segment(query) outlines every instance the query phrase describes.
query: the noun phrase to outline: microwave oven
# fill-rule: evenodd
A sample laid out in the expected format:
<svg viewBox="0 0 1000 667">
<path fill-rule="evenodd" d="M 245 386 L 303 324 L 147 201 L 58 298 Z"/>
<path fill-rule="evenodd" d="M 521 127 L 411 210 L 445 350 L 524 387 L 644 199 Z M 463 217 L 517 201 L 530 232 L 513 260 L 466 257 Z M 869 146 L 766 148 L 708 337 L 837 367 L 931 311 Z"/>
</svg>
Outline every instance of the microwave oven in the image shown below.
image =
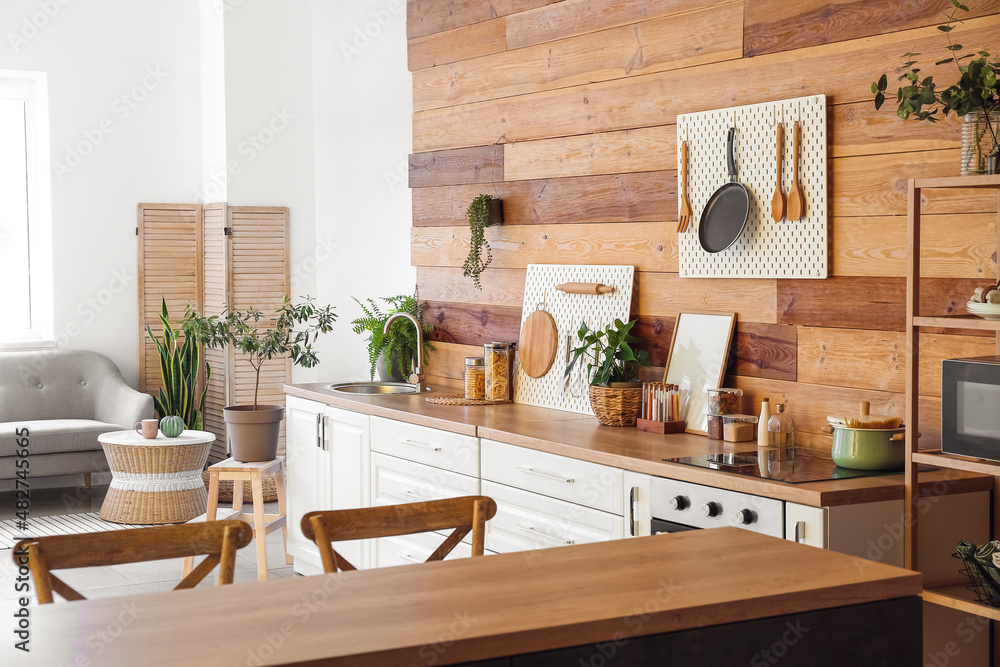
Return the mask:
<svg viewBox="0 0 1000 667">
<path fill-rule="evenodd" d="M 948 359 L 942 361 L 942 397 L 941 446 L 944 453 L 953 454 L 1000 461 L 1000 356 Z"/>
</svg>

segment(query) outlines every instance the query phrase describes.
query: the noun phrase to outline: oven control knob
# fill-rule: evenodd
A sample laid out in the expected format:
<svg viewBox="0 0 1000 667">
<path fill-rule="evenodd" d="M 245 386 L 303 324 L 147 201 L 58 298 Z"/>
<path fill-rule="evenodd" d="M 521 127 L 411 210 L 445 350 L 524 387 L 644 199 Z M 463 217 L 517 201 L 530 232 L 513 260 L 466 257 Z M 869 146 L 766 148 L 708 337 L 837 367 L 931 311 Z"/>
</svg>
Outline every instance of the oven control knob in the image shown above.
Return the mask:
<svg viewBox="0 0 1000 667">
<path fill-rule="evenodd" d="M 669 504 L 670 508 L 674 510 L 680 511 L 684 511 L 690 507 L 690 502 L 688 498 L 681 495 L 677 495 L 670 499 Z"/>
<path fill-rule="evenodd" d="M 741 525 L 749 525 L 755 522 L 756 518 L 756 514 L 750 509 L 742 509 L 737 511 L 734 517 L 737 523 Z"/>
<path fill-rule="evenodd" d="M 705 516 L 710 518 L 717 517 L 721 514 L 722 508 L 720 504 L 715 502 L 707 502 L 703 507 L 703 512 Z"/>
</svg>

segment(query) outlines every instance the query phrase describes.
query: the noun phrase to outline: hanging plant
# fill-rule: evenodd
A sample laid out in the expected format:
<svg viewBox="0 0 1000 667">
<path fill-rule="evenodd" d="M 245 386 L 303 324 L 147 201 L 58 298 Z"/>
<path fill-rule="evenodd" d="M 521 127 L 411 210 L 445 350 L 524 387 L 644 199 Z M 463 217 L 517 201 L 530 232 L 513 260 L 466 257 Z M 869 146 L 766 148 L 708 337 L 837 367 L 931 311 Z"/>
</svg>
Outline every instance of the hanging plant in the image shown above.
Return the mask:
<svg viewBox="0 0 1000 667">
<path fill-rule="evenodd" d="M 470 227 L 470 249 L 469 254 L 463 265 L 463 276 L 472 277 L 476 288 L 482 290 L 480 279 L 480 274 L 489 266 L 493 259 L 490 246 L 485 237 L 485 228 L 494 224 L 499 224 L 503 222 L 502 205 L 502 200 L 493 198 L 490 194 L 481 194 L 473 200 L 467 210 Z M 485 249 L 485 258 L 482 256 Z"/>
</svg>

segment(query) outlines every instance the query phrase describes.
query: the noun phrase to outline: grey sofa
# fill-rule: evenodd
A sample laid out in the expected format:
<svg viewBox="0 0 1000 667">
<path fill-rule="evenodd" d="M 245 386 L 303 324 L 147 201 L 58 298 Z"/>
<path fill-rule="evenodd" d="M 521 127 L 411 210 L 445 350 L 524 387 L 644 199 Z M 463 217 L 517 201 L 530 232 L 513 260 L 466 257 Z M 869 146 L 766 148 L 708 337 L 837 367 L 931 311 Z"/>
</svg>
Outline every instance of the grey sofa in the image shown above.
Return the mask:
<svg viewBox="0 0 1000 667">
<path fill-rule="evenodd" d="M 15 478 L 17 469 L 18 430 L 28 429 L 29 473 L 31 478 L 82 473 L 88 486 L 91 472 L 108 470 L 107 462 L 97 438 L 100 433 L 132 428 L 137 420 L 154 417 L 152 397 L 131 388 L 125 381 L 116 365 L 106 356 L 94 352 L 66 350 L 44 350 L 40 351 L 0 351 L 0 480 Z"/>
</svg>

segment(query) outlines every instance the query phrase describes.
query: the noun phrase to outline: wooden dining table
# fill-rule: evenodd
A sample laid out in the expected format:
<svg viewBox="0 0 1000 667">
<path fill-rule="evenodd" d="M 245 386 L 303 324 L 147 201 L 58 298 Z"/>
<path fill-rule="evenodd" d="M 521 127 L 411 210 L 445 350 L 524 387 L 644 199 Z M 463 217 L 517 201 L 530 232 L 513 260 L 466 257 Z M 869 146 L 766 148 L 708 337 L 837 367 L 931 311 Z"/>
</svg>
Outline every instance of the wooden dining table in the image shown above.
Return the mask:
<svg viewBox="0 0 1000 667">
<path fill-rule="evenodd" d="M 469 664 L 494 666 L 651 664 L 772 664 L 767 656 L 796 655 L 789 664 L 921 664 L 921 574 L 734 528 L 717 529 L 369 570 L 46 605 L 33 610 L 31 628 L 32 665 L 213 665 L 362 665 L 366 667 Z"/>
</svg>

